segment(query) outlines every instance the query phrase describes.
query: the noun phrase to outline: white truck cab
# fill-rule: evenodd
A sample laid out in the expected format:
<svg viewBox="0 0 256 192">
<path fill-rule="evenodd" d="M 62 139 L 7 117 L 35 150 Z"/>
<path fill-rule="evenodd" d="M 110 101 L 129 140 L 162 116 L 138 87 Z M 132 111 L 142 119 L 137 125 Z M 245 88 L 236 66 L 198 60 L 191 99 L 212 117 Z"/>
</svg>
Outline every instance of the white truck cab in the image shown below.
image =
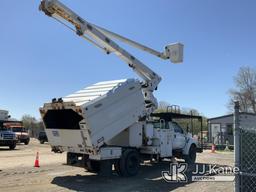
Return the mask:
<svg viewBox="0 0 256 192">
<path fill-rule="evenodd" d="M 150 154 L 156 151 L 160 158 L 172 157 L 176 157 L 183 158 L 189 162 L 187 163 L 194 163 L 196 159 L 196 153 L 198 146 L 198 141 L 192 138 L 192 133 L 186 133 L 183 128 L 180 127 L 176 122 L 170 121 L 166 121 L 163 119 L 156 121 L 148 122 L 146 127 L 145 134 L 147 141 L 147 145 L 143 146 L 141 152 Z M 192 155 L 191 158 L 193 159 L 188 159 L 188 155 Z M 152 151 L 147 149 L 152 148 Z M 190 151 L 191 147 L 193 149 Z"/>
</svg>

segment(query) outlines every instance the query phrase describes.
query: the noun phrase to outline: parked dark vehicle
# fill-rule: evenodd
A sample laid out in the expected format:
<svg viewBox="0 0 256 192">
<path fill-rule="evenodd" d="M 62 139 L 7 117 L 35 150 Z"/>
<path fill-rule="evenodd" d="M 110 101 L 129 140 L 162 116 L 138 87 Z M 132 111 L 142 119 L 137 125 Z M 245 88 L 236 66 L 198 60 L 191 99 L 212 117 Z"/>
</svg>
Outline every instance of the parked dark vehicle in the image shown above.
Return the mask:
<svg viewBox="0 0 256 192">
<path fill-rule="evenodd" d="M 48 142 L 48 140 L 47 136 L 45 132 L 40 132 L 38 138 L 38 139 L 40 142 L 40 144 L 44 144 L 44 142 Z"/>
</svg>

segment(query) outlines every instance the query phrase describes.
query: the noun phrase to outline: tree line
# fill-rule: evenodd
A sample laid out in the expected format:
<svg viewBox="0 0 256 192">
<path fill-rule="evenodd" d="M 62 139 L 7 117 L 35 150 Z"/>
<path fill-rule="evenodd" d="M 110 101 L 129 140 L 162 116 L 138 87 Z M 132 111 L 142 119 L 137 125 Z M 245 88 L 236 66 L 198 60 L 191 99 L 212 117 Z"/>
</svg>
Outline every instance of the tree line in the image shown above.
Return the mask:
<svg viewBox="0 0 256 192">
<path fill-rule="evenodd" d="M 198 116 L 202 116 L 202 130 L 204 131 L 208 130 L 207 125 L 207 117 L 206 117 L 196 109 L 191 108 L 179 108 L 179 106 L 175 105 L 173 105 L 165 101 L 160 101 L 158 105 L 158 109 L 155 111 L 156 113 L 165 112 L 172 112 L 184 114 L 189 115 Z M 174 121 L 178 123 L 183 129 L 184 130 L 189 130 L 187 131 L 194 134 L 192 135 L 199 135 L 199 134 L 201 130 L 201 122 L 197 119 L 174 119 Z"/>
<path fill-rule="evenodd" d="M 232 110 L 233 109 L 234 101 L 239 101 L 240 105 L 240 110 L 243 112 L 253 113 L 256 114 L 256 68 L 253 68 L 248 66 L 244 66 L 240 68 L 238 72 L 234 77 L 235 88 L 229 90 L 230 100 L 228 104 L 228 108 Z"/>
<path fill-rule="evenodd" d="M 23 126 L 28 130 L 31 137 L 33 137 L 37 138 L 39 134 L 39 132 L 44 130 L 44 125 L 41 119 L 37 119 L 34 117 L 30 115 L 26 114 L 27 115 L 23 115 L 21 121 L 23 122 Z"/>
</svg>

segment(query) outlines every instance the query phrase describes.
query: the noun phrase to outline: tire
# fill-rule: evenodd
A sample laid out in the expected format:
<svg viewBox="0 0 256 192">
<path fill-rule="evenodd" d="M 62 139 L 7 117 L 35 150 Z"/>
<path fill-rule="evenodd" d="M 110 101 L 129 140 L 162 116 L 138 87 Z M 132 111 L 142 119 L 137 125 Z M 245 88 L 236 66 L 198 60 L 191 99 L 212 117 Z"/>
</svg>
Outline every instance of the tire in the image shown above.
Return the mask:
<svg viewBox="0 0 256 192">
<path fill-rule="evenodd" d="M 73 165 L 77 163 L 78 162 L 78 158 L 76 154 L 74 153 L 69 152 L 67 153 L 67 157 L 66 161 L 67 165 Z"/>
<path fill-rule="evenodd" d="M 185 161 L 188 165 L 194 165 L 196 160 L 196 154 L 197 150 L 195 145 L 193 143 L 190 147 L 189 152 L 189 154 L 184 157 Z"/>
<path fill-rule="evenodd" d="M 14 150 L 16 147 L 16 143 L 12 143 L 14 144 L 9 145 L 9 149 L 12 150 Z"/>
<path fill-rule="evenodd" d="M 120 159 L 118 160 L 114 163 L 114 167 L 116 172 L 119 176 L 123 176 L 122 175 L 120 168 Z"/>
<path fill-rule="evenodd" d="M 30 141 L 29 137 L 28 140 L 27 138 L 24 142 L 25 145 L 28 145 Z"/>
<path fill-rule="evenodd" d="M 102 162 L 98 161 L 94 161 L 90 160 L 86 162 L 86 169 L 90 172 L 98 173 L 100 170 L 100 163 Z"/>
<path fill-rule="evenodd" d="M 140 159 L 139 154 L 137 151 L 137 150 L 132 149 L 128 149 L 124 151 L 119 161 L 115 164 L 115 168 L 117 172 L 120 176 L 128 177 L 137 175 L 139 170 L 140 164 Z"/>
</svg>

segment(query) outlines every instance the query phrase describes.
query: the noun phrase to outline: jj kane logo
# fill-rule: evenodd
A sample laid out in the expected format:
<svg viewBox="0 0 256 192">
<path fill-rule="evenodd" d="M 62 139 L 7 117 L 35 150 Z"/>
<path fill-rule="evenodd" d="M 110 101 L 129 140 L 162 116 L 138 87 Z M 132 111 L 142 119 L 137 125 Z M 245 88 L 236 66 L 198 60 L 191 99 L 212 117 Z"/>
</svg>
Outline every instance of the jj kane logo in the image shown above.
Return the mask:
<svg viewBox="0 0 256 192">
<path fill-rule="evenodd" d="M 170 164 L 170 170 L 168 171 L 162 171 L 162 177 L 163 177 L 165 181 L 170 182 L 188 182 L 187 177 L 185 173 L 188 167 L 189 166 L 185 163 L 181 163 L 179 164 Z"/>
<path fill-rule="evenodd" d="M 190 173 L 192 173 L 191 180 L 194 181 L 215 181 L 213 182 L 220 181 L 234 181 L 235 174 L 239 174 L 239 168 L 237 167 L 231 167 L 227 166 L 223 167 L 215 165 L 210 165 L 202 164 L 200 165 L 196 164 L 193 171 L 191 169 Z M 163 179 L 167 182 L 188 182 L 188 178 L 186 174 L 186 173 L 190 172 L 188 170 L 188 164 L 184 163 L 176 164 L 178 163 L 172 164 L 171 162 L 170 166 L 170 170 L 168 171 L 162 171 L 162 175 Z"/>
</svg>

